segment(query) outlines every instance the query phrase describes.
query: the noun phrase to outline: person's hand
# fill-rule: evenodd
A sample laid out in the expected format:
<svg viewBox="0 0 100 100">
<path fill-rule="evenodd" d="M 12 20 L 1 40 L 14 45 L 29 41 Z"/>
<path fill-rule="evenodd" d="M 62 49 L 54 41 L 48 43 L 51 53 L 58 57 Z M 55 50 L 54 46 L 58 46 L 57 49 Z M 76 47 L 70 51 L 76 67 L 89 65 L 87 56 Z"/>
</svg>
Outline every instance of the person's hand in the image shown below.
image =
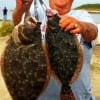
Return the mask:
<svg viewBox="0 0 100 100">
<path fill-rule="evenodd" d="M 28 10 L 29 9 L 31 4 L 33 0 L 16 0 L 16 9 L 19 11 L 23 11 L 23 12 Z"/>
<path fill-rule="evenodd" d="M 59 25 L 61 28 L 62 29 L 65 31 L 70 31 L 70 33 L 75 34 L 76 34 L 80 33 L 82 29 L 78 20 L 72 17 L 66 16 L 62 16 L 59 22 Z"/>
</svg>

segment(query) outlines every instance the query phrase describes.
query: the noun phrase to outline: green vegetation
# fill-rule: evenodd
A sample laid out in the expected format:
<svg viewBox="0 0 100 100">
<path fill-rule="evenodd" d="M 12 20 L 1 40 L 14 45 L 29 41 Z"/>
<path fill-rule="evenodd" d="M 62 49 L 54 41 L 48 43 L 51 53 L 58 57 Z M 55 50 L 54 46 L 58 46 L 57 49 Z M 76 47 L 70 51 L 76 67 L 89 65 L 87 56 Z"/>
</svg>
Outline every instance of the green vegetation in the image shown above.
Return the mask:
<svg viewBox="0 0 100 100">
<path fill-rule="evenodd" d="M 12 31 L 14 27 L 13 23 L 10 21 L 5 21 L 1 23 L 0 28 L 0 36 L 5 36 L 9 34 L 11 34 Z"/>
<path fill-rule="evenodd" d="M 75 8 L 76 9 L 81 9 L 91 11 L 100 11 L 100 4 L 85 4 L 87 5 L 83 5 Z"/>
</svg>

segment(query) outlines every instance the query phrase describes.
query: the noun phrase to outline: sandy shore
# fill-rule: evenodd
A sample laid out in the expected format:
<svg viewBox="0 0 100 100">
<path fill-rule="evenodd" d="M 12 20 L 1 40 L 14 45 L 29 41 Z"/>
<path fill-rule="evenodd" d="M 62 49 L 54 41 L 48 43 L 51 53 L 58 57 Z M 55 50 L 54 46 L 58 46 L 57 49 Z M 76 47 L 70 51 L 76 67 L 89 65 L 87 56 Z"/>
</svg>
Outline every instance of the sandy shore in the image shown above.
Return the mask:
<svg viewBox="0 0 100 100">
<path fill-rule="evenodd" d="M 3 21 L 0 20 L 0 28 Z"/>
<path fill-rule="evenodd" d="M 95 46 L 93 51 L 91 63 L 92 67 L 91 74 L 92 83 L 93 93 L 95 97 L 96 95 L 96 100 L 100 100 L 100 46 Z M 2 77 L 1 72 L 0 73 L 0 100 L 11 100 L 11 97 L 10 97 L 5 85 Z M 3 37 L 5 38 L 0 38 L 0 54 L 2 52 L 6 42 L 4 41 L 9 37 Z"/>
<path fill-rule="evenodd" d="M 96 97 L 97 99 L 95 100 L 100 100 L 100 46 L 95 46 L 93 52 L 91 62 L 92 69 L 91 72 L 92 83 L 93 85 L 92 84 L 93 88 L 93 93 Z"/>
</svg>

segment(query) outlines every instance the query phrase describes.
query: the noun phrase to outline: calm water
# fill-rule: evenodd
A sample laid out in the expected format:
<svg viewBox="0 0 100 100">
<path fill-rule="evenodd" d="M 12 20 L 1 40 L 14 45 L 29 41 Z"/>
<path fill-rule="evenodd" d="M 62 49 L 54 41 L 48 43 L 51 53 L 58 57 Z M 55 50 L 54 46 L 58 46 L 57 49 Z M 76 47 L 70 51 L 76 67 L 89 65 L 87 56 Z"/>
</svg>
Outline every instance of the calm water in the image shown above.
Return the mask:
<svg viewBox="0 0 100 100">
<path fill-rule="evenodd" d="M 92 17 L 97 24 L 100 24 L 100 13 L 97 14 L 93 13 L 89 13 L 93 16 Z"/>
<path fill-rule="evenodd" d="M 97 24 L 99 23 L 100 25 L 100 13 L 96 14 L 93 13 L 89 13 L 93 16 L 92 17 Z M 8 14 L 7 19 L 9 20 L 10 19 L 11 21 L 12 17 L 12 11 L 8 10 Z M 0 13 L 0 19 L 3 19 L 3 15 L 1 10 Z"/>
</svg>

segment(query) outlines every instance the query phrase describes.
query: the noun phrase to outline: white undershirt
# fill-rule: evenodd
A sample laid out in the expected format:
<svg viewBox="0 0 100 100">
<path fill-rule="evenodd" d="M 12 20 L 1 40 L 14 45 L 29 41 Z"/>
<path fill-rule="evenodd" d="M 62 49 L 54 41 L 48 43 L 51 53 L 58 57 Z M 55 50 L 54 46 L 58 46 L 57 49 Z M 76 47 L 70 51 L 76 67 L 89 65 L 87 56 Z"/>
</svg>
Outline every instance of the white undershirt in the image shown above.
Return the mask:
<svg viewBox="0 0 100 100">
<path fill-rule="evenodd" d="M 45 10 L 46 10 L 45 6 L 41 6 L 40 2 L 38 1 L 40 0 L 37 0 L 37 6 L 38 4 L 37 9 L 39 20 L 42 24 L 41 25 L 41 29 L 42 39 L 45 39 L 46 23 L 47 19 L 45 14 Z M 65 15 L 71 16 L 81 21 L 93 23 L 91 24 L 95 24 L 90 14 L 89 15 L 86 11 L 80 10 L 71 10 L 70 12 Z M 33 17 L 34 17 L 34 3 L 33 1 L 30 8 L 30 12 Z M 43 1 L 49 10 L 50 9 L 51 9 L 49 5 L 49 0 L 43 0 Z M 81 35 L 80 34 L 77 35 L 79 40 L 80 42 Z"/>
</svg>

